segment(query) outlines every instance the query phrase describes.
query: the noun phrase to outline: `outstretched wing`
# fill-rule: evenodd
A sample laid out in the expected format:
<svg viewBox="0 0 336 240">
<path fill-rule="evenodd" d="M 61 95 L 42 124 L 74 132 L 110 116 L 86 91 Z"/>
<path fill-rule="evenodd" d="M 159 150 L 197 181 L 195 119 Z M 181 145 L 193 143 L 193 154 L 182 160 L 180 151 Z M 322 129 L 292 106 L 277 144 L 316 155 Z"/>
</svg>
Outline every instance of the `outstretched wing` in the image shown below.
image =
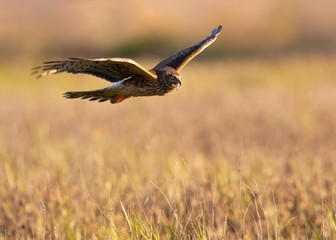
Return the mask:
<svg viewBox="0 0 336 240">
<path fill-rule="evenodd" d="M 179 71 L 193 58 L 201 52 L 215 41 L 219 33 L 221 32 L 222 26 L 219 26 L 219 27 L 213 30 L 213 32 L 204 39 L 196 44 L 179 52 L 176 54 L 164 60 L 154 67 L 154 70 L 169 66 Z"/>
<path fill-rule="evenodd" d="M 69 60 L 65 61 L 56 61 L 46 62 L 41 66 L 33 68 L 32 74 L 37 74 L 37 78 L 54 74 L 65 72 L 76 74 L 80 73 L 85 74 L 90 74 L 102 78 L 111 82 L 117 82 L 130 77 L 135 76 L 139 76 L 145 79 L 156 79 L 156 75 L 148 71 L 139 64 L 134 61 L 130 59 L 124 58 L 109 58 L 87 59 L 70 58 Z"/>
</svg>

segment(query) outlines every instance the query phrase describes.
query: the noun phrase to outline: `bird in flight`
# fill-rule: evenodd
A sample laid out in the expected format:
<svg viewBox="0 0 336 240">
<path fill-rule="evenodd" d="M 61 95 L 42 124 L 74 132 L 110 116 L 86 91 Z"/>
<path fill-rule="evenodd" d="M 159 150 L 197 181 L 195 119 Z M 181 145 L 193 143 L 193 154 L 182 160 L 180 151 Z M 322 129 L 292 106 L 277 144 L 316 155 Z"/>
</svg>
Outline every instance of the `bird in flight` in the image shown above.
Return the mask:
<svg viewBox="0 0 336 240">
<path fill-rule="evenodd" d="M 98 100 L 99 102 L 110 101 L 112 104 L 121 102 L 126 99 L 131 97 L 163 95 L 177 89 L 181 83 L 181 76 L 178 72 L 193 58 L 214 42 L 221 31 L 222 25 L 213 30 L 211 34 L 198 43 L 175 54 L 162 61 L 151 70 L 147 70 L 135 61 L 125 58 L 107 58 L 87 59 L 71 58 L 65 61 L 54 61 L 46 62 L 41 66 L 33 68 L 32 74 L 37 74 L 37 78 L 64 72 L 76 74 L 90 74 L 114 83 L 111 87 L 90 91 L 84 91 L 68 92 L 64 93 L 64 97 L 71 99 L 75 98 L 88 99 L 92 101 Z"/>
</svg>

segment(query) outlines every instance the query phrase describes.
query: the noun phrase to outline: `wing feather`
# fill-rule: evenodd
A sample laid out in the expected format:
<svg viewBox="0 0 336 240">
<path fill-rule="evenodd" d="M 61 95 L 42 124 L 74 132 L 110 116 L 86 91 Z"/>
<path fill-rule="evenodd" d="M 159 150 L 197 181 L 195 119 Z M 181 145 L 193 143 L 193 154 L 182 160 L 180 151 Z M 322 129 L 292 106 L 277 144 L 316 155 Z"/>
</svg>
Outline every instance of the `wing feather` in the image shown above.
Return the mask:
<svg viewBox="0 0 336 240">
<path fill-rule="evenodd" d="M 130 77 L 135 76 L 140 76 L 146 79 L 155 79 L 157 75 L 155 75 L 141 66 L 141 65 L 130 59 L 124 58 L 109 58 L 87 59 L 71 58 L 66 61 L 52 61 L 46 62 L 41 66 L 33 68 L 32 74 L 37 74 L 37 78 L 64 72 L 76 74 L 88 74 L 96 76 L 102 78 L 111 82 L 117 82 Z"/>
<path fill-rule="evenodd" d="M 221 32 L 222 26 L 219 26 L 219 27 L 213 30 L 213 32 L 201 41 L 194 45 L 181 51 L 174 55 L 164 60 L 154 67 L 154 71 L 155 70 L 168 66 L 180 71 L 183 67 L 185 65 L 193 58 L 201 52 L 215 41 L 219 33 Z"/>
</svg>

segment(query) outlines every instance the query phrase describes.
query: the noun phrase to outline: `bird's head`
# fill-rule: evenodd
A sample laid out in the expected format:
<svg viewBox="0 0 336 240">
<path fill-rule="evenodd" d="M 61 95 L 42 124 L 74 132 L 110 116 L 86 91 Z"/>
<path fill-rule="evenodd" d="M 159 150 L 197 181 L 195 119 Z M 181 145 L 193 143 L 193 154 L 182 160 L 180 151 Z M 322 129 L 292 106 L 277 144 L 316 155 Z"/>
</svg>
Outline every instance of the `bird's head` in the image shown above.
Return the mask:
<svg viewBox="0 0 336 240">
<path fill-rule="evenodd" d="M 159 69 L 154 72 L 157 76 L 158 77 L 158 81 L 162 83 L 165 87 L 168 92 L 175 89 L 178 89 L 179 86 L 181 86 L 181 75 L 174 69 L 172 67 L 166 66 L 166 67 Z"/>
<path fill-rule="evenodd" d="M 181 86 L 181 76 L 175 69 L 166 67 L 162 73 L 163 73 L 162 79 L 169 89 L 173 90 L 174 89 L 178 89 L 179 86 Z"/>
<path fill-rule="evenodd" d="M 181 78 L 180 74 L 166 74 L 165 77 L 166 82 L 168 86 L 172 89 L 176 89 L 177 90 L 180 85 L 181 87 Z"/>
</svg>

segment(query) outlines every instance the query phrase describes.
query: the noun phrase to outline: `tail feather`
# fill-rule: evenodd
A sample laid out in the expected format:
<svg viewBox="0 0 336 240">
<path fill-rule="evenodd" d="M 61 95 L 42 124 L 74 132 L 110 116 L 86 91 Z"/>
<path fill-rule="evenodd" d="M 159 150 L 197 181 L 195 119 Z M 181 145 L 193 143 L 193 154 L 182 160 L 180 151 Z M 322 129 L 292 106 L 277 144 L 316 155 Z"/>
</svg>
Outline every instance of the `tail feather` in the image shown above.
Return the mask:
<svg viewBox="0 0 336 240">
<path fill-rule="evenodd" d="M 101 89 L 101 90 L 89 91 L 85 91 L 65 92 L 63 96 L 68 99 L 72 99 L 76 98 L 87 99 L 91 101 L 95 101 L 98 100 L 98 102 L 104 102 L 108 100 L 113 104 L 121 102 L 126 99 L 130 97 L 128 96 L 124 96 L 114 92 L 108 91 L 105 89 Z"/>
</svg>

